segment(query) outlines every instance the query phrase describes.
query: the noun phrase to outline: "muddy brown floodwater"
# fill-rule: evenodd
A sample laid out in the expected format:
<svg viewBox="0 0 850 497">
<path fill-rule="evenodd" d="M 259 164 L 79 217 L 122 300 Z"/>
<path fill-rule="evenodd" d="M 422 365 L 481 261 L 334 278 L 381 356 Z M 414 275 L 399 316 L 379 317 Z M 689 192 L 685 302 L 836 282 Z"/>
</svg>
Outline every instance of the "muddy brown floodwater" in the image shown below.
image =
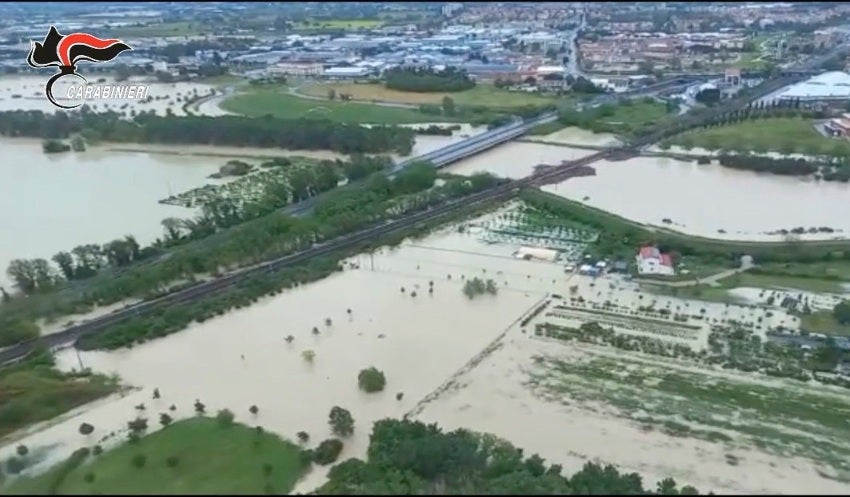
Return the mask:
<svg viewBox="0 0 850 497">
<path fill-rule="evenodd" d="M 137 413 L 133 406 L 143 402 L 153 430 L 159 414 L 176 405 L 175 419 L 192 415 L 195 398 L 205 403 L 209 414 L 225 407 L 235 412 L 238 421 L 261 426 L 291 440 L 301 429 L 309 433 L 314 444 L 330 435 L 326 417 L 336 404 L 350 410 L 357 425 L 340 458 L 365 457 L 372 422 L 387 417 L 399 418 L 412 411 L 414 418 L 437 422 L 449 429 L 461 426 L 494 433 L 571 471 L 595 457 L 644 474 L 646 481 L 668 475 L 706 490 L 771 491 L 800 487 L 810 477 L 813 490 L 835 491 L 843 485 L 814 476 L 808 463 L 749 451 L 736 468 L 715 461 L 719 445 L 655 433 L 648 435 L 608 409 L 578 404 L 568 407 L 532 396 L 523 372 L 535 354 L 580 355 L 580 348 L 532 340 L 515 325 L 518 319 L 552 294 L 567 295 L 574 284 L 589 301 L 639 305 L 632 284 L 616 279 L 597 280 L 565 273 L 561 264 L 513 259 L 511 255 L 518 245 L 479 242 L 480 227 L 468 226 L 462 234 L 453 226 L 420 240 L 407 240 L 402 246 L 349 258 L 346 271 L 191 327 L 183 331 L 130 349 L 102 352 L 61 351 L 56 358 L 61 369 L 89 367 L 98 372 L 118 374 L 134 391 L 85 406 L 72 413 L 22 433 L 0 450 L 0 461 L 13 453 L 17 444 L 24 443 L 33 451 L 46 451 L 45 460 L 27 471 L 38 472 L 68 456 L 77 447 L 97 443 L 114 430 L 120 434 L 101 443 L 107 447 L 126 438 L 122 430 Z M 386 373 L 387 387 L 382 393 L 364 394 L 357 388 L 357 372 L 373 365 Z M 498 294 L 467 299 L 462 292 L 463 278 L 492 278 L 499 287 Z M 706 315 L 739 319 L 755 312 L 744 307 L 705 303 Z M 296 492 L 308 492 L 325 481 L 327 468 L 316 468 L 297 485 Z M 96 432 L 86 438 L 77 433 L 81 422 L 93 423 Z M 685 304 L 676 298 L 658 297 L 660 306 Z M 300 353 L 315 350 L 315 359 L 309 364 Z M 260 407 L 256 417 L 248 412 L 251 404 Z M 154 387 L 160 389 L 161 399 L 151 399 Z M 476 355 L 479 365 L 463 369 Z M 445 392 L 421 404 L 435 391 Z M 295 338 L 291 345 L 285 342 L 287 334 Z M 434 293 L 427 292 L 433 280 Z"/>
</svg>

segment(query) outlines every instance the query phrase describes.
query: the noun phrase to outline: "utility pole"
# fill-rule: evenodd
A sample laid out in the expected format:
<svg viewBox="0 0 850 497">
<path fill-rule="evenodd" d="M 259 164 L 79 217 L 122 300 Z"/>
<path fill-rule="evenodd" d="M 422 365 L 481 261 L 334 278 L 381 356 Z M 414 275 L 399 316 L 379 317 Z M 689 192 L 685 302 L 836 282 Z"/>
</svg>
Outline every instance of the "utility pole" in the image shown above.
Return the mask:
<svg viewBox="0 0 850 497">
<path fill-rule="evenodd" d="M 75 347 L 74 347 L 78 361 L 80 366 L 80 370 L 81 372 L 85 369 L 82 361 L 81 358 L 79 351 L 80 350 Z"/>
<path fill-rule="evenodd" d="M 372 252 L 370 252 L 370 261 L 371 271 L 374 271 L 374 253 Z"/>
</svg>

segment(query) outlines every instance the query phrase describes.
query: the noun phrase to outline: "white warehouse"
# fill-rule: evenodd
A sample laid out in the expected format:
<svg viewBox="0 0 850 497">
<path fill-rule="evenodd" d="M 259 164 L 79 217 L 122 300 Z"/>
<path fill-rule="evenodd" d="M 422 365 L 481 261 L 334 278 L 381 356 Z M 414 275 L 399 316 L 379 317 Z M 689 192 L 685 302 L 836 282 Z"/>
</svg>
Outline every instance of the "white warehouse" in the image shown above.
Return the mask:
<svg viewBox="0 0 850 497">
<path fill-rule="evenodd" d="M 798 99 L 803 102 L 826 101 L 836 101 L 850 100 L 850 75 L 842 71 L 831 71 L 813 77 L 800 83 L 790 86 L 776 96 L 780 100 L 794 100 Z"/>
<path fill-rule="evenodd" d="M 373 71 L 367 67 L 333 67 L 325 70 L 322 75 L 325 77 L 335 79 L 358 78 L 369 76 Z"/>
</svg>

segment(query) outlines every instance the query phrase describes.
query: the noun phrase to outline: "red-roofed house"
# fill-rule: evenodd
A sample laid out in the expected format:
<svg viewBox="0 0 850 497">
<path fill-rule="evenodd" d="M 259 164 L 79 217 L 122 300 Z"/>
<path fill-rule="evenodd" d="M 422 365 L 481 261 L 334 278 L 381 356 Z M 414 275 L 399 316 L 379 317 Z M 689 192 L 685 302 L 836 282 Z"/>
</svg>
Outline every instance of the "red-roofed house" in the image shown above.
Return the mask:
<svg viewBox="0 0 850 497">
<path fill-rule="evenodd" d="M 651 246 L 641 247 L 636 258 L 638 273 L 642 275 L 646 274 L 663 275 L 673 276 L 675 273 L 672 259 L 670 255 L 661 253 L 657 247 Z"/>
</svg>

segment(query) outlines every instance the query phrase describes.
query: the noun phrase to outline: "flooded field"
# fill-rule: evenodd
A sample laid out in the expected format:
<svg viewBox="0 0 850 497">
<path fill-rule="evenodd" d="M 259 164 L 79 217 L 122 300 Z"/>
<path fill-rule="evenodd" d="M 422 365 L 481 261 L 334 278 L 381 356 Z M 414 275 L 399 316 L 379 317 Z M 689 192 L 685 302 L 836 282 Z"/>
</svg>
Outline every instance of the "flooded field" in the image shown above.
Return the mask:
<svg viewBox="0 0 850 497">
<path fill-rule="evenodd" d="M 739 287 L 728 290 L 729 294 L 743 302 L 756 305 L 768 305 L 768 298 L 773 303 L 777 305 L 787 298 L 793 298 L 807 303 L 812 310 L 817 311 L 831 311 L 839 303 L 850 296 L 850 288 L 845 287 L 843 293 L 831 294 L 833 293 L 818 293 L 793 289 L 783 290 L 765 290 L 760 288 L 746 287 Z"/>
<path fill-rule="evenodd" d="M 308 151 L 242 147 L 186 146 L 123 143 L 94 145 L 82 153 L 43 154 L 40 139 L 0 139 L 5 159 L 0 166 L 0 206 L 4 213 L 0 258 L 0 286 L 10 284 L 4 270 L 14 258 L 49 258 L 59 250 L 68 250 L 83 243 L 104 243 L 131 233 L 143 247 L 162 235 L 161 220 L 167 217 L 191 217 L 195 212 L 184 208 L 162 205 L 157 202 L 174 194 L 222 181 L 206 179 L 230 158 L 302 156 L 322 160 L 346 159 L 347 155 L 324 150 Z M 466 126 L 452 136 L 417 136 L 413 154 L 420 155 L 458 141 L 483 129 Z M 405 158 L 394 156 L 397 161 Z"/>
<path fill-rule="evenodd" d="M 375 419 L 403 415 L 543 296 L 553 280 L 552 265 L 514 260 L 501 249 L 482 255 L 467 250 L 480 245 L 468 235 L 449 234 L 411 244 L 393 252 L 386 249 L 374 257 L 374 270 L 367 254 L 353 259 L 362 269 L 350 270 L 295 291 L 264 300 L 250 308 L 232 312 L 169 337 L 130 350 L 80 353 L 83 365 L 98 371 L 118 373 L 127 384 L 143 388 L 120 399 L 97 403 L 81 413 L 19 441 L 33 448 L 56 445 L 42 465 L 58 461 L 85 442 L 76 430 L 83 419 L 97 427 L 90 441 L 121 430 L 134 415 L 134 406 L 144 402 L 152 418 L 174 403 L 176 417 L 192 415 L 193 400 L 202 399 L 210 412 L 226 407 L 234 410 L 238 420 L 293 438 L 297 431 L 306 430 L 316 441 L 329 435 L 327 413 L 334 404 L 350 409 L 358 425 L 341 458 L 363 455 L 368 444 L 368 430 Z M 497 296 L 482 296 L 470 301 L 462 292 L 464 276 L 484 275 L 484 269 L 501 282 Z M 368 396 L 357 389 L 357 371 L 372 365 L 386 372 L 387 390 Z M 56 357 L 62 368 L 80 368 L 75 352 L 68 350 Z M 303 485 L 309 486 L 321 480 L 323 472 L 317 469 Z M 305 350 L 316 351 L 312 365 L 300 355 Z M 247 410 L 254 403 L 261 409 L 255 419 Z M 151 389 L 158 388 L 163 398 L 152 402 Z M 5 459 L 15 446 L 0 449 L 0 459 Z M 430 280 L 435 282 L 433 295 L 427 292 Z M 296 338 L 290 345 L 283 339 L 290 334 Z M 405 393 L 401 402 L 395 399 L 397 391 Z M 317 337 L 310 332 L 315 325 L 321 332 Z M 325 318 L 332 318 L 331 326 L 324 325 Z"/>
<path fill-rule="evenodd" d="M 40 141 L 24 139 L 2 139 L 3 159 L 0 163 L 0 206 L 2 231 L 0 243 L 0 284 L 6 280 L 5 269 L 11 259 L 44 257 L 49 259 L 56 252 L 87 243 L 103 243 L 132 233 L 141 245 L 149 244 L 162 234 L 161 219 L 171 216 L 186 217 L 193 215 L 192 210 L 158 204 L 158 200 L 178 192 L 204 184 L 208 175 L 218 170 L 224 160 L 199 157 L 178 157 L 138 152 L 103 152 L 93 148 L 81 153 L 43 154 Z"/>
<path fill-rule="evenodd" d="M 137 112 L 154 110 L 157 115 L 165 115 L 166 109 L 170 108 L 175 115 L 184 115 L 183 106 L 189 99 L 209 93 L 214 87 L 206 84 L 185 82 L 168 83 L 132 78 L 127 83 L 143 82 L 149 86 L 148 96 L 152 98 L 150 102 L 130 99 L 99 100 L 88 104 L 94 111 L 103 111 L 110 110 L 122 113 L 128 117 L 133 110 Z M 57 110 L 45 97 L 44 89 L 48 76 L 33 74 L 0 77 L 0 111 L 11 110 L 39 110 L 45 112 L 53 112 Z M 103 83 L 114 83 L 114 77 L 106 75 L 92 75 L 88 78 L 93 85 L 103 79 Z M 217 105 L 201 107 L 200 111 L 207 110 L 215 114 Z"/>
<path fill-rule="evenodd" d="M 89 367 L 98 372 L 115 373 L 136 390 L 92 404 L 21 436 L 0 450 L 0 461 L 8 457 L 21 442 L 42 460 L 31 470 L 38 471 L 68 456 L 75 448 L 100 442 L 107 446 L 125 439 L 126 422 L 139 415 L 154 420 L 166 410 L 175 418 L 194 415 L 192 404 L 199 398 L 211 413 L 224 407 L 235 411 L 237 421 L 260 426 L 291 439 L 302 429 L 315 441 L 330 436 L 326 413 L 336 404 L 350 410 L 357 425 L 340 458 L 364 457 L 371 423 L 378 419 L 408 415 L 449 428 L 462 427 L 491 432 L 572 471 L 591 458 L 639 471 L 647 482 L 668 475 L 706 491 L 769 492 L 802 489 L 819 492 L 845 492 L 848 486 L 816 476 L 813 463 L 792 454 L 784 458 L 756 449 L 743 438 L 738 445 L 646 429 L 623 405 L 625 390 L 618 397 L 603 377 L 570 382 L 571 390 L 540 378 L 563 361 L 596 374 L 619 369 L 599 366 L 593 360 L 609 360 L 613 354 L 649 375 L 675 361 L 531 336 L 534 322 L 601 321 L 640 336 L 641 330 L 623 320 L 640 320 L 646 307 L 671 310 L 666 318 L 670 328 L 685 327 L 693 334 L 682 339 L 696 350 L 705 348 L 708 325 L 733 320 L 751 324 L 755 334 L 762 336 L 765 328 L 781 324 L 793 328 L 796 319 L 775 308 L 771 314 L 745 306 L 706 303 L 646 294 L 632 283 L 613 276 L 597 279 L 565 272 L 563 264 L 514 259 L 521 242 L 485 242 L 488 230 L 500 227 L 501 212 L 469 223 L 461 232 L 454 226 L 419 240 L 409 240 L 401 246 L 349 258 L 345 272 L 274 297 L 132 349 L 106 352 L 61 351 L 56 359 L 62 369 Z M 385 372 L 388 388 L 379 394 L 364 394 L 357 389 L 357 371 L 372 365 Z M 471 277 L 493 280 L 498 292 L 468 298 L 461 289 Z M 315 468 L 295 490 L 308 492 L 324 481 L 326 469 Z M 748 381 L 748 375 L 731 372 L 701 372 L 682 366 L 687 373 L 737 381 Z M 562 302 L 525 325 L 517 324 L 549 298 Z M 82 421 L 96 426 L 94 434 L 84 437 L 77 432 Z M 658 404 L 646 404 L 643 416 L 652 417 L 664 398 L 660 392 Z M 307 349 L 316 352 L 312 363 L 301 356 Z M 249 414 L 249 405 L 260 407 L 257 415 Z M 732 406 L 717 413 L 732 417 Z M 679 321 L 677 314 L 700 316 Z M 162 398 L 151 399 L 156 387 Z"/>
<path fill-rule="evenodd" d="M 406 155 L 392 154 L 393 159 L 397 161 L 403 160 L 429 153 L 439 149 L 464 140 L 487 131 L 487 126 L 474 126 L 467 123 L 454 123 L 435 122 L 431 123 L 401 124 L 397 126 L 414 129 L 426 128 L 430 126 L 436 126 L 444 128 L 458 125 L 460 129 L 454 130 L 451 136 L 417 134 L 415 137 L 415 142 L 411 152 Z M 372 127 L 373 125 L 367 124 L 363 124 L 364 127 Z"/>
<path fill-rule="evenodd" d="M 453 132 L 452 136 L 418 135 L 415 138 L 415 144 L 411 153 L 406 156 L 392 156 L 397 160 L 423 155 L 482 133 L 487 131 L 487 126 L 474 126 L 464 123 L 459 125 L 461 129 Z M 457 123 L 427 123 L 425 124 L 401 125 L 405 127 L 416 128 L 427 127 L 431 125 L 442 126 L 451 126 Z"/>
<path fill-rule="evenodd" d="M 642 223 L 670 228 L 689 234 L 721 239 L 782 241 L 784 236 L 775 232 L 800 227 L 806 229 L 824 227 L 834 229 L 833 233 L 801 234 L 800 239 L 822 239 L 845 238 L 850 234 L 850 218 L 844 214 L 850 202 L 850 184 L 809 180 L 728 169 L 717 165 L 703 165 L 664 158 L 641 157 L 621 162 L 600 161 L 591 165 L 598 171 L 596 176 L 573 179 L 561 184 L 543 186 L 544 190 L 575 200 L 584 200 L 587 204 Z M 662 222 L 666 218 L 673 222 L 669 224 Z"/>
<path fill-rule="evenodd" d="M 480 172 L 488 172 L 498 176 L 516 179 L 531 175 L 534 171 L 534 167 L 541 164 L 557 165 L 566 160 L 573 160 L 596 153 L 592 150 L 572 148 L 563 146 L 539 144 L 523 142 L 511 142 L 458 162 L 444 169 L 446 172 L 464 175 L 469 175 Z"/>
<path fill-rule="evenodd" d="M 561 130 L 545 135 L 537 135 L 524 137 L 525 140 L 532 141 L 581 145 L 592 146 L 613 146 L 622 143 L 616 136 L 605 133 L 594 133 L 590 131 L 575 127 L 568 127 Z"/>
<path fill-rule="evenodd" d="M 850 485 L 820 476 L 824 468 L 807 459 L 790 455 L 783 457 L 756 449 L 747 439 L 733 438 L 736 429 L 764 430 L 764 436 L 773 437 L 773 432 L 759 423 L 784 423 L 779 417 L 783 398 L 791 388 L 766 388 L 763 382 L 738 374 L 692 369 L 672 362 L 595 346 L 558 343 L 526 336 L 516 329 L 509 332 L 499 349 L 470 372 L 457 378 L 454 389 L 425 408 L 418 418 L 426 422 L 436 422 L 448 429 L 470 427 L 500 435 L 531 453 L 536 453 L 551 462 L 562 464 L 566 473 L 579 470 L 586 460 L 596 460 L 639 472 L 645 481 L 656 481 L 671 475 L 679 484 L 692 484 L 702 492 L 750 494 L 793 493 L 843 494 L 850 490 Z M 670 391 L 669 382 L 688 380 L 688 387 L 695 390 L 709 382 L 712 386 L 764 390 L 777 397 L 767 413 L 748 411 L 738 406 L 730 398 L 698 403 L 687 396 L 685 388 Z M 700 410 L 701 416 L 730 430 L 733 442 L 713 442 L 658 428 L 648 418 L 659 417 L 675 428 L 683 413 Z M 816 398 L 836 401 L 825 388 Z M 629 382 L 632 374 L 643 383 Z M 692 402 L 690 410 L 680 405 Z M 796 387 L 796 396 L 805 387 Z M 817 431 L 816 441 L 823 440 Z"/>
</svg>

